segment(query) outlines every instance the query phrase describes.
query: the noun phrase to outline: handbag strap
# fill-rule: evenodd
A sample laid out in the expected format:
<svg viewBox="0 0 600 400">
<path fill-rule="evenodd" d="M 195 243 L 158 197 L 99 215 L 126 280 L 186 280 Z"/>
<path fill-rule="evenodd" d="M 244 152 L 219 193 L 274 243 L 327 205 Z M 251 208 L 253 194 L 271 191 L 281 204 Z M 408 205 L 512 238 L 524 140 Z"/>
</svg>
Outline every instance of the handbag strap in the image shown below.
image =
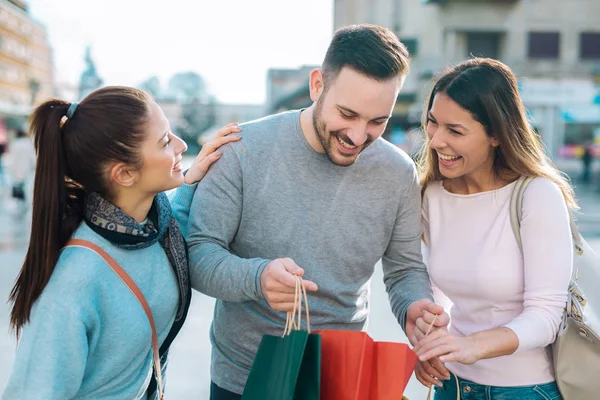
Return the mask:
<svg viewBox="0 0 600 400">
<path fill-rule="evenodd" d="M 105 251 L 97 245 L 89 241 L 81 239 L 71 239 L 63 248 L 72 247 L 81 247 L 89 249 L 99 255 L 110 267 L 129 289 L 136 298 L 144 310 L 150 324 L 152 332 L 152 343 L 154 367 L 157 381 L 159 399 L 164 399 L 160 362 L 158 341 L 155 323 L 149 306 L 141 291 L 133 280 L 117 262 Z"/>
<path fill-rule="evenodd" d="M 522 239 L 520 230 L 522 217 L 522 206 L 524 193 L 528 185 L 535 179 L 531 177 L 521 176 L 517 181 L 513 190 L 510 202 L 510 217 L 512 230 L 520 250 L 523 253 Z M 572 215 L 569 211 L 570 227 L 572 236 L 576 252 L 580 255 L 583 253 L 583 245 L 582 238 Z"/>
</svg>

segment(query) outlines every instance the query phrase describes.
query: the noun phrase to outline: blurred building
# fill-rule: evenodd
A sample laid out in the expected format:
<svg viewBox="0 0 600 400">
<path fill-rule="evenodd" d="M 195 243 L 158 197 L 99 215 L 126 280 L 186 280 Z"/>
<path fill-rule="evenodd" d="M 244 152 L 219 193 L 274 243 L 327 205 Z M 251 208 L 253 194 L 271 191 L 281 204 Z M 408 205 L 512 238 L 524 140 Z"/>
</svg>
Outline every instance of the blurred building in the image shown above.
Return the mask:
<svg viewBox="0 0 600 400">
<path fill-rule="evenodd" d="M 156 101 L 162 110 L 166 118 L 168 119 L 172 129 L 176 129 L 181 123 L 182 117 L 183 119 L 182 104 L 174 98 L 167 98 L 157 97 Z"/>
<path fill-rule="evenodd" d="M 251 121 L 263 117 L 265 114 L 265 106 L 261 104 L 232 104 L 214 103 L 215 122 L 212 127 L 202 133 L 199 137 L 198 142 L 202 145 L 213 138 L 219 129 L 231 123 L 236 122 L 241 123 Z"/>
<path fill-rule="evenodd" d="M 402 92 L 404 97 L 396 111 L 395 125 L 408 126 L 420 120 L 424 100 L 432 84 L 432 77 L 446 66 L 474 56 L 484 56 L 501 60 L 510 66 L 520 79 L 520 89 L 529 112 L 552 155 L 560 155 L 564 145 L 583 143 L 593 139 L 595 132 L 600 141 L 600 91 L 597 83 L 600 72 L 600 0 L 565 1 L 561 0 L 334 0 L 334 29 L 357 23 L 372 23 L 390 28 L 399 36 L 411 54 L 411 71 Z"/>
<path fill-rule="evenodd" d="M 25 2 L 18 0 L 0 0 L 0 118 L 10 121 L 21 120 L 28 115 L 33 106 L 53 95 L 53 75 L 52 52 L 48 42 L 47 33 L 45 27 L 34 20 L 29 13 Z"/>
<path fill-rule="evenodd" d="M 306 107 L 312 103 L 309 96 L 309 80 L 310 72 L 319 66 L 310 66 L 306 65 L 296 69 L 276 69 L 278 68 L 269 69 L 267 75 L 267 86 L 266 107 L 267 113 L 273 113 L 291 109 Z"/>
</svg>

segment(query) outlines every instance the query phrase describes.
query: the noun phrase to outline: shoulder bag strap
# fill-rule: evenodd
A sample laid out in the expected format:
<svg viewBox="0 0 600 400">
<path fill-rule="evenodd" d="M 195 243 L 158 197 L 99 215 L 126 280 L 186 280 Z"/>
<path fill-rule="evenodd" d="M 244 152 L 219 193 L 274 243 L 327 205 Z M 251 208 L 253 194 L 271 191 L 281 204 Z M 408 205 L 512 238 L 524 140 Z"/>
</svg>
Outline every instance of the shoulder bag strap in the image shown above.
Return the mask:
<svg viewBox="0 0 600 400">
<path fill-rule="evenodd" d="M 155 323 L 149 306 L 145 298 L 140 290 L 133 280 L 117 262 L 105 251 L 97 245 L 89 241 L 80 239 L 71 239 L 64 247 L 80 247 L 87 248 L 102 257 L 104 260 L 130 290 L 137 299 L 145 312 L 151 327 L 152 333 L 152 343 L 154 366 L 158 387 L 159 398 L 162 400 L 164 398 L 160 362 L 158 341 Z"/>
</svg>

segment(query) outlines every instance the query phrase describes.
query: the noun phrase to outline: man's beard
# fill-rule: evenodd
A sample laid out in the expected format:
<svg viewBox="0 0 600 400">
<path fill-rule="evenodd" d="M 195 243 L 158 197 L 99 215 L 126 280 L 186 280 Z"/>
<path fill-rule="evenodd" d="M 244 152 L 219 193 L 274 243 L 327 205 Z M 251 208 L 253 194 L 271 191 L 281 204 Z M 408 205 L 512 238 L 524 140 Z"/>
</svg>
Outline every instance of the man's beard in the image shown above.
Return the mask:
<svg viewBox="0 0 600 400">
<path fill-rule="evenodd" d="M 326 124 L 322 121 L 321 116 L 323 105 L 323 100 L 322 102 L 324 92 L 317 101 L 315 109 L 312 120 L 314 129 L 318 139 L 321 145 L 330 161 L 336 164 L 331 153 L 331 144 L 332 136 L 327 134 Z"/>
<path fill-rule="evenodd" d="M 336 145 L 333 142 L 338 136 L 347 143 L 354 145 L 352 141 L 347 136 L 342 134 L 341 131 L 328 131 L 326 124 L 322 120 L 321 116 L 323 105 L 322 100 L 324 96 L 324 92 L 317 101 L 312 118 L 313 126 L 317 137 L 325 153 L 331 162 L 336 165 L 346 167 L 355 163 L 358 159 L 360 153 L 372 143 L 372 139 L 367 139 L 367 142 L 364 143 L 358 155 L 353 158 L 347 158 L 342 156 L 338 157 L 335 157 L 335 150 L 332 148 Z"/>
</svg>

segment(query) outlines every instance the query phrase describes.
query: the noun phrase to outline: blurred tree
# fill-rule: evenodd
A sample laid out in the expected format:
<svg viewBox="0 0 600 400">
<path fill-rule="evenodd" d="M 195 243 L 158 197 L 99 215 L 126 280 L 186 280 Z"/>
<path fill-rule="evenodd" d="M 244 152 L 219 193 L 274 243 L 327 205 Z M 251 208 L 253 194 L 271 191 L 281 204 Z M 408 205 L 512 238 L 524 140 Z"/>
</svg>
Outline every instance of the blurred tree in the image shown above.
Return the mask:
<svg viewBox="0 0 600 400">
<path fill-rule="evenodd" d="M 190 72 L 181 72 L 174 75 L 169 81 L 169 91 L 181 101 L 186 102 L 202 98 L 206 95 L 206 86 L 203 78 L 197 73 L 189 71 Z"/>
<path fill-rule="evenodd" d="M 144 81 L 139 85 L 139 89 L 143 90 L 151 94 L 155 99 L 159 99 L 162 94 L 161 88 L 161 84 L 159 78 L 155 76 L 152 76 Z"/>
<path fill-rule="evenodd" d="M 198 142 L 199 135 L 213 126 L 216 121 L 216 103 L 213 98 L 201 99 L 196 98 L 186 103 L 182 104 L 182 122 L 178 130 L 178 134 L 185 140 L 188 145 L 190 155 L 200 151 L 201 147 Z"/>
<path fill-rule="evenodd" d="M 188 143 L 189 153 L 192 154 L 198 152 L 201 147 L 198 143 L 198 137 L 205 131 L 213 126 L 216 120 L 216 102 L 213 97 L 207 93 L 204 79 L 198 74 L 194 72 L 182 72 L 174 75 L 169 81 L 169 94 L 175 97 L 182 107 L 181 112 L 182 121 L 177 128 L 177 133 Z"/>
</svg>

